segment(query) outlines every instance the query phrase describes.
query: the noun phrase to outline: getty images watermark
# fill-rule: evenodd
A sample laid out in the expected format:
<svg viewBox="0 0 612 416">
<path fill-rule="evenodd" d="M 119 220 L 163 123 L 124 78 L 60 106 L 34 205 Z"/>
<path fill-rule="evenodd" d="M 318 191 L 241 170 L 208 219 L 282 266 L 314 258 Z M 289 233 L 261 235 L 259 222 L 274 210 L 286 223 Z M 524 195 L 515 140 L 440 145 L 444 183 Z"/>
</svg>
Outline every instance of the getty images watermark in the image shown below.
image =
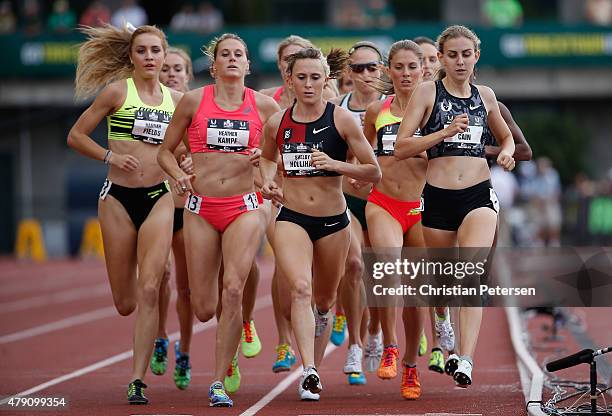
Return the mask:
<svg viewBox="0 0 612 416">
<path fill-rule="evenodd" d="M 364 281 L 368 306 L 519 306 L 523 307 L 544 306 L 612 306 L 612 252 L 607 248 L 583 248 L 565 247 L 561 248 L 515 249 L 497 248 L 494 252 L 487 248 L 452 249 L 396 248 L 363 250 L 366 269 Z"/>
</svg>

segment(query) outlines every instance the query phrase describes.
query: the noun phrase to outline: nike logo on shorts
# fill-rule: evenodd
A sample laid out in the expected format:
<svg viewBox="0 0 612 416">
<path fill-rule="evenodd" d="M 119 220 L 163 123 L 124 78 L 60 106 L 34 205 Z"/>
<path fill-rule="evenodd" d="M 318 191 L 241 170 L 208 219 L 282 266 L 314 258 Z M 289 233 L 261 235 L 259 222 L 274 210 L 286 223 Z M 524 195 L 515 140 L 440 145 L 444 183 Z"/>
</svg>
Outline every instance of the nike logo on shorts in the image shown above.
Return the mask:
<svg viewBox="0 0 612 416">
<path fill-rule="evenodd" d="M 339 224 L 340 223 L 339 221 L 332 224 L 330 224 L 324 223 L 325 228 L 326 227 L 331 227 Z"/>
</svg>

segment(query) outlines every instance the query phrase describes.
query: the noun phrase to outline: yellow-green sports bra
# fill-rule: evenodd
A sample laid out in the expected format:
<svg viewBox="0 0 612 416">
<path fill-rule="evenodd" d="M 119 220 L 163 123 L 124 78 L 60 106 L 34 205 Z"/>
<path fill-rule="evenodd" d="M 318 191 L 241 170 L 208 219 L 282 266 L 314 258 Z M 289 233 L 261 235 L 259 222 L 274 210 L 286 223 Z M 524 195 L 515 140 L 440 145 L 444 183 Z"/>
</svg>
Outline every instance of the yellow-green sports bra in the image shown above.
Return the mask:
<svg viewBox="0 0 612 416">
<path fill-rule="evenodd" d="M 170 91 L 168 88 L 161 84 L 160 85 L 163 95 L 163 100 L 160 106 L 152 106 L 145 104 L 140 100 L 133 78 L 127 78 L 127 95 L 125 100 L 121 107 L 114 114 L 107 116 L 108 134 L 108 140 L 131 141 L 140 141 L 152 144 L 162 144 L 167 127 L 172 117 L 175 108 Z"/>
</svg>

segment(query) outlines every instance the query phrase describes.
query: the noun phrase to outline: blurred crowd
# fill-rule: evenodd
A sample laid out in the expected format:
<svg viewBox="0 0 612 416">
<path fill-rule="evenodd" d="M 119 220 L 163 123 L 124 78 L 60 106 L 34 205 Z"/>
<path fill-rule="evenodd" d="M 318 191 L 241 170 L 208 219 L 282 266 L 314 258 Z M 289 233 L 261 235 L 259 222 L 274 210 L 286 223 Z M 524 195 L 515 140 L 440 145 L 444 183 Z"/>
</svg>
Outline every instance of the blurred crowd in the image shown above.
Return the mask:
<svg viewBox="0 0 612 416">
<path fill-rule="evenodd" d="M 93 0 L 79 15 L 74 9 L 69 0 L 25 0 L 21 1 L 0 0 L 0 33 L 13 33 L 17 31 L 32 35 L 45 31 L 59 33 L 72 31 L 79 25 L 98 26 L 108 22 L 119 26 L 126 20 L 136 26 L 150 23 L 161 24 L 150 20 L 145 9 L 138 0 Z M 340 28 L 388 28 L 396 25 L 397 19 L 393 0 L 329 0 L 321 23 L 326 22 L 332 26 Z M 458 13 L 469 5 L 480 8 L 480 16 L 474 21 L 463 23 L 478 23 L 490 27 L 507 28 L 518 27 L 523 23 L 526 0 L 438 0 L 441 8 L 447 10 L 446 14 L 462 20 Z M 210 1 L 182 0 L 173 3 L 175 14 L 161 26 L 168 22 L 170 30 L 177 32 L 212 33 L 221 31 L 225 22 L 223 12 Z M 577 15 L 590 24 L 605 26 L 612 25 L 612 0 L 556 0 L 555 6 L 561 15 L 565 14 L 571 17 L 572 23 Z"/>
<path fill-rule="evenodd" d="M 516 174 L 505 171 L 495 164 L 491 169 L 491 180 L 498 196 L 501 208 L 500 221 L 499 246 L 560 246 L 563 238 L 563 245 L 580 245 L 586 242 L 597 240 L 597 233 L 607 237 L 603 243 L 608 241 L 612 219 L 612 167 L 604 177 L 597 180 L 590 179 L 587 174 L 581 172 L 576 175 L 574 183 L 562 188 L 559 174 L 548 157 L 540 157 L 533 161 L 520 163 Z M 603 204 L 599 203 L 603 208 L 593 206 L 593 201 L 607 201 Z"/>
</svg>

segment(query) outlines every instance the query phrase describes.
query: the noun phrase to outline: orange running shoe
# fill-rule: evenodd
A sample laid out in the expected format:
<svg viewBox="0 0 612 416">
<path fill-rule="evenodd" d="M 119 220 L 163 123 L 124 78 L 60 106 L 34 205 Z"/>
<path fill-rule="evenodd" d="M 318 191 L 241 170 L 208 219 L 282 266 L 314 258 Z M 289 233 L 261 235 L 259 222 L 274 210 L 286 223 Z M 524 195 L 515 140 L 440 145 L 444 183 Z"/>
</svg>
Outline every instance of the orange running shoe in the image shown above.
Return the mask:
<svg viewBox="0 0 612 416">
<path fill-rule="evenodd" d="M 404 399 L 411 400 L 415 400 L 419 398 L 421 394 L 421 387 L 416 367 L 409 367 L 403 363 L 403 369 L 401 387 L 401 394 Z"/>
<path fill-rule="evenodd" d="M 391 379 L 397 377 L 397 362 L 399 354 L 398 347 L 395 345 L 389 345 L 385 346 L 377 373 L 378 377 L 382 379 Z"/>
</svg>

